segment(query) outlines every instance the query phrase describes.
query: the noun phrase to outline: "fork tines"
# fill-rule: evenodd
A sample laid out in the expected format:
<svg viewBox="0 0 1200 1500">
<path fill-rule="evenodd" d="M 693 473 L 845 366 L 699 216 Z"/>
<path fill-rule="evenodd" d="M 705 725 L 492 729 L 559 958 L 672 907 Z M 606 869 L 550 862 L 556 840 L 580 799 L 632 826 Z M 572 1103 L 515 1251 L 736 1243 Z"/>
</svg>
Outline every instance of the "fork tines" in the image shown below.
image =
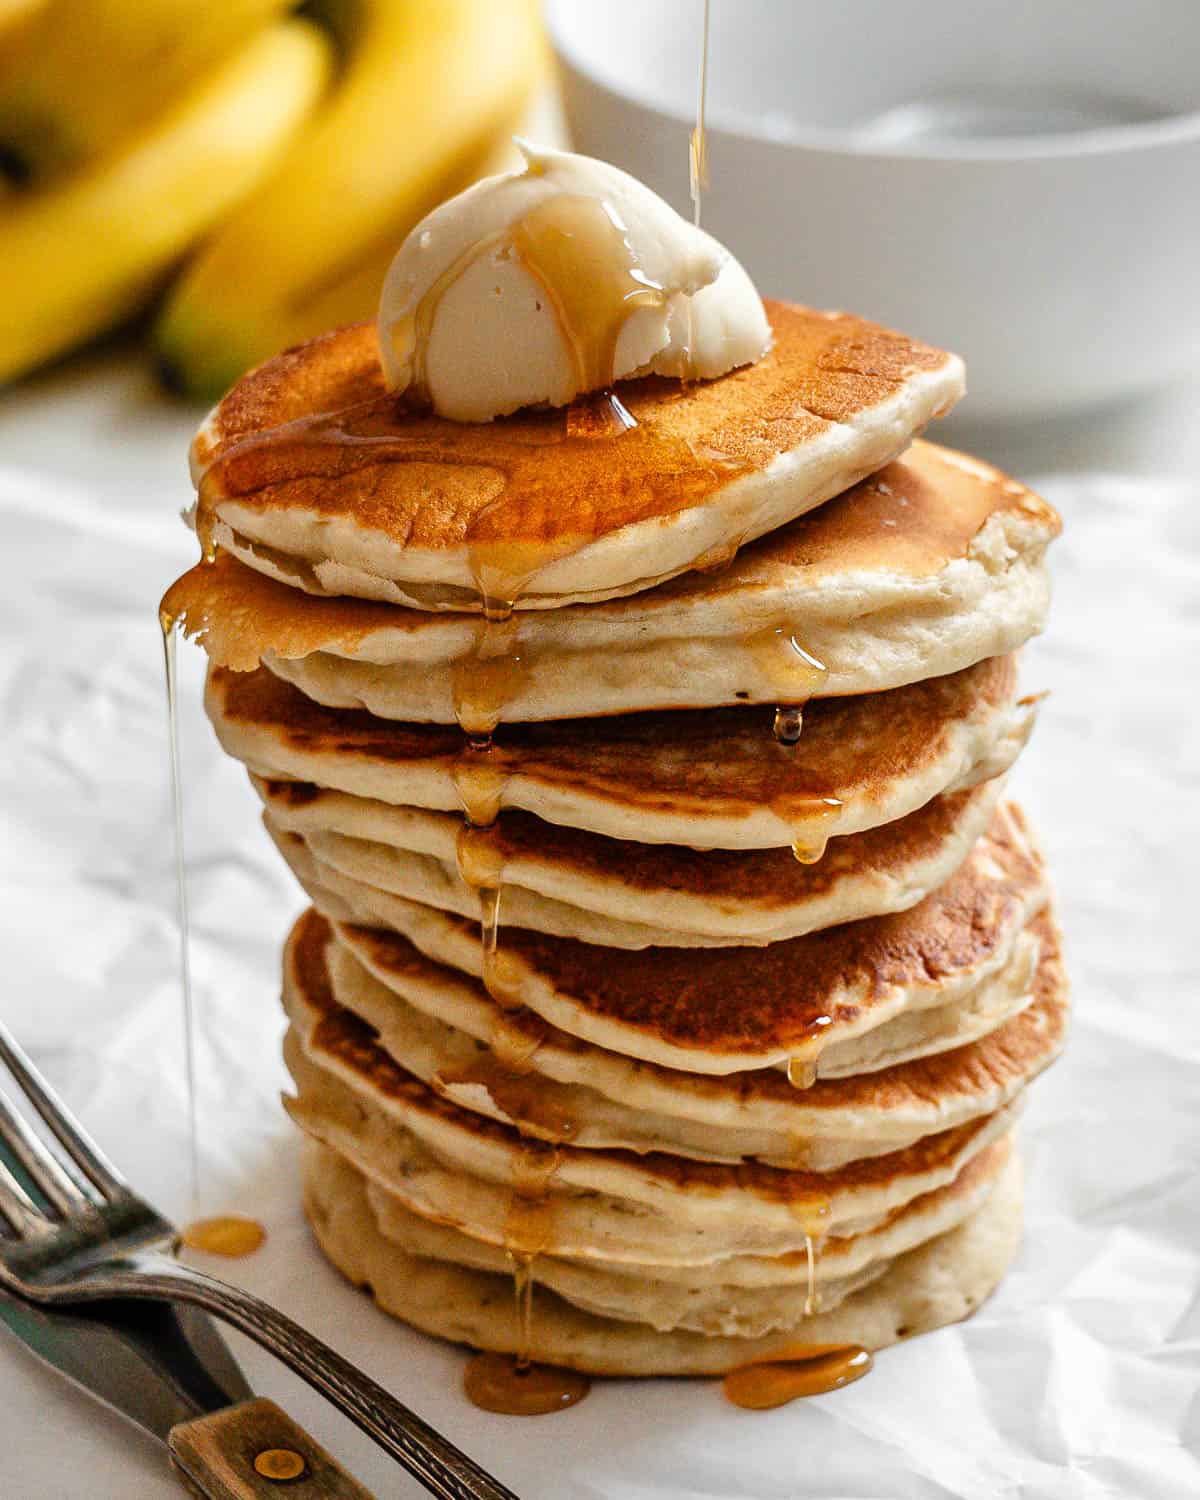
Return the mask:
<svg viewBox="0 0 1200 1500">
<path fill-rule="evenodd" d="M 0 1022 L 0 1058 L 21 1093 L 55 1139 L 68 1160 L 62 1160 L 4 1093 L 0 1092 L 0 1142 L 9 1160 L 20 1167 L 54 1214 L 62 1218 L 112 1198 L 125 1189 L 124 1181 L 82 1129 L 77 1125 L 4 1026 Z M 8 1164 L 0 1158 L 0 1214 L 14 1233 L 23 1238 L 48 1231 L 53 1224 Z"/>
</svg>

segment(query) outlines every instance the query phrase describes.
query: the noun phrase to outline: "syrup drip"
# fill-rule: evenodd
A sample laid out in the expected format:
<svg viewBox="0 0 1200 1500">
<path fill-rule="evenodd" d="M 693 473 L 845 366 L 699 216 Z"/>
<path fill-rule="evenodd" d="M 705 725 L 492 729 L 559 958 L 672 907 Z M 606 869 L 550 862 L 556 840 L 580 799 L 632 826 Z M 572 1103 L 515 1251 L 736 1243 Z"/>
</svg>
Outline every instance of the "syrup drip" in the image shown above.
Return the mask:
<svg viewBox="0 0 1200 1500">
<path fill-rule="evenodd" d="M 820 1248 L 827 1230 L 832 1204 L 827 1194 L 801 1196 L 788 1202 L 789 1211 L 800 1224 L 804 1237 L 804 1251 L 806 1260 L 807 1278 L 804 1316 L 812 1316 L 818 1307 L 816 1286 L 817 1264 Z"/>
<path fill-rule="evenodd" d="M 698 229 L 701 223 L 703 193 L 710 185 L 706 129 L 705 125 L 710 23 L 710 0 L 704 0 L 701 49 L 698 78 L 696 122 L 689 140 L 689 175 L 690 193 L 693 205 L 693 222 Z"/>
<path fill-rule="evenodd" d="M 754 660 L 761 674 L 780 693 L 781 701 L 788 704 L 801 703 L 818 694 L 828 673 L 824 664 L 808 651 L 785 624 L 764 629 L 745 640 L 745 647 Z"/>
<path fill-rule="evenodd" d="M 628 319 L 641 308 L 661 308 L 666 300 L 662 287 L 646 276 L 618 213 L 607 201 L 584 194 L 557 195 L 538 203 L 510 231 L 515 255 L 542 286 L 572 353 L 577 389 L 584 392 L 608 389 L 615 379 L 618 342 Z"/>
<path fill-rule="evenodd" d="M 787 1208 L 800 1225 L 807 1239 L 811 1237 L 818 1244 L 826 1232 L 832 1205 L 828 1196 L 822 1193 L 816 1193 L 787 1200 Z"/>
<path fill-rule="evenodd" d="M 805 1027 L 805 1034 L 796 1049 L 788 1059 L 787 1068 L 787 1077 L 792 1086 L 799 1089 L 809 1089 L 817 1080 L 820 1054 L 825 1044 L 825 1036 L 833 1018 L 827 1015 L 819 1015 Z"/>
<path fill-rule="evenodd" d="M 703 194 L 710 184 L 705 120 L 708 68 L 710 13 L 710 0 L 704 0 L 701 43 L 697 87 L 696 121 L 689 140 L 689 186 L 693 207 L 693 222 L 696 228 L 701 226 Z M 694 369 L 694 299 L 688 298 L 686 304 L 686 354 L 685 369 Z"/>
<path fill-rule="evenodd" d="M 511 1073 L 522 1075 L 531 1072 L 535 1055 L 545 1039 L 548 1027 L 540 1018 L 531 1018 L 527 1012 L 519 1026 L 509 1015 L 502 1012 L 493 1022 L 489 1037 L 489 1047 L 498 1064 Z"/>
<path fill-rule="evenodd" d="M 534 1260 L 551 1242 L 553 1230 L 553 1206 L 548 1196 L 550 1182 L 559 1165 L 560 1157 L 557 1148 L 540 1142 L 522 1141 L 514 1161 L 512 1191 L 504 1227 L 504 1242 L 513 1274 L 518 1330 L 515 1364 L 517 1373 L 531 1366 Z"/>
<path fill-rule="evenodd" d="M 802 813 L 798 817 L 795 803 L 790 799 L 781 799 L 772 806 L 782 820 L 792 822 L 794 836 L 791 845 L 794 858 L 801 864 L 816 864 L 823 858 L 828 845 L 828 834 L 823 831 L 843 805 L 839 798 L 815 796 L 802 801 Z"/>
<path fill-rule="evenodd" d="M 805 1090 L 813 1086 L 818 1077 L 818 1063 L 816 1057 L 800 1054 L 789 1058 L 786 1071 L 789 1083 L 797 1089 Z"/>
<path fill-rule="evenodd" d="M 513 1288 L 517 1314 L 519 1333 L 518 1347 L 514 1359 L 518 1373 L 527 1370 L 531 1364 L 533 1288 L 534 1284 L 533 1269 L 534 1255 L 510 1252 L 508 1256 L 513 1276 Z"/>
<path fill-rule="evenodd" d="M 454 663 L 451 686 L 455 718 L 469 739 L 470 749 L 481 755 L 490 750 L 492 736 L 503 715 L 504 708 L 525 686 L 529 673 L 526 655 L 520 641 L 520 623 L 512 606 L 501 606 L 490 611 L 486 608 L 475 628 L 476 632 L 472 649 Z"/>
<path fill-rule="evenodd" d="M 872 1355 L 859 1345 L 828 1345 L 800 1345 L 763 1360 L 736 1368 L 724 1376 L 723 1389 L 726 1398 L 737 1406 L 754 1410 L 775 1408 L 801 1397 L 827 1393 L 856 1381 L 872 1369 Z"/>
<path fill-rule="evenodd" d="M 611 387 L 594 396 L 580 397 L 566 409 L 566 432 L 568 437 L 590 439 L 616 437 L 638 426 L 637 420 L 620 399 Z"/>
<path fill-rule="evenodd" d="M 193 1213 L 200 1200 L 196 1019 L 191 979 L 190 952 L 190 930 L 184 848 L 181 769 L 179 753 L 176 616 L 160 608 L 159 620 L 163 643 L 173 829 L 175 848 L 176 893 L 180 972 L 183 1010 L 183 1038 L 189 1150 L 190 1199 Z"/>
<path fill-rule="evenodd" d="M 452 773 L 455 787 L 467 821 L 477 830 L 491 829 L 499 814 L 509 777 L 490 757 L 488 747 L 472 747 L 456 762 Z"/>
<path fill-rule="evenodd" d="M 183 1229 L 179 1237 L 182 1244 L 188 1248 L 210 1254 L 233 1258 L 245 1257 L 257 1251 L 266 1240 L 266 1231 L 262 1224 L 251 1218 L 235 1215 L 196 1220 Z"/>
<path fill-rule="evenodd" d="M 811 1232 L 805 1232 L 805 1249 L 807 1273 L 806 1295 L 804 1311 L 806 1317 L 812 1317 L 817 1309 L 816 1288 L 817 1241 Z"/>
<path fill-rule="evenodd" d="M 785 746 L 792 746 L 798 743 L 802 735 L 803 723 L 803 708 L 799 706 L 780 706 L 776 708 L 773 724 L 773 734 L 777 742 Z"/>
<path fill-rule="evenodd" d="M 216 529 L 218 519 L 215 510 L 205 505 L 198 498 L 194 511 L 194 524 L 203 562 L 210 565 L 216 561 L 217 554 Z"/>
<path fill-rule="evenodd" d="M 555 1142 L 568 1141 L 578 1133 L 578 1123 L 572 1114 L 555 1099 L 545 1080 L 529 1073 L 533 1053 L 537 1047 L 536 1041 L 527 1053 L 528 1061 L 521 1057 L 521 1071 L 511 1068 L 491 1054 L 484 1054 L 469 1064 L 438 1074 L 438 1081 L 443 1088 L 459 1085 L 472 1085 L 484 1088 L 498 1110 L 520 1128 Z"/>
<path fill-rule="evenodd" d="M 470 1360 L 464 1373 L 464 1391 L 470 1401 L 480 1409 L 505 1415 L 536 1416 L 564 1410 L 578 1403 L 588 1394 L 592 1384 L 588 1377 L 575 1371 L 534 1363 L 519 1367 L 514 1356 L 495 1353 L 479 1353 Z"/>
<path fill-rule="evenodd" d="M 505 1247 L 511 1256 L 528 1259 L 531 1269 L 533 1257 L 546 1249 L 552 1237 L 553 1221 L 553 1207 L 548 1195 L 550 1182 L 560 1162 L 559 1151 L 553 1146 L 542 1142 L 523 1140 L 515 1157 L 513 1172 L 513 1189 L 504 1228 Z"/>
<path fill-rule="evenodd" d="M 803 728 L 803 704 L 818 692 L 826 676 L 826 667 L 807 650 L 785 626 L 778 626 L 759 632 L 746 643 L 761 673 L 781 694 L 781 701 L 775 712 L 773 727 L 774 738 L 781 745 L 791 747 L 800 741 Z M 794 846 L 796 857 L 804 862 L 815 862 L 825 850 L 823 841 L 810 859 L 806 851 L 811 848 L 798 841 Z"/>
<path fill-rule="evenodd" d="M 540 285 L 572 356 L 576 389 L 585 392 L 605 390 L 614 383 L 618 340 L 630 316 L 643 307 L 663 307 L 664 290 L 642 271 L 636 252 L 616 209 L 606 201 L 586 194 L 559 194 L 535 203 L 527 214 L 507 229 L 472 246 L 428 288 L 410 317 L 398 320 L 391 331 L 395 354 L 410 370 L 409 396 L 431 405 L 425 356 L 441 299 L 471 266 L 488 255 L 502 259 L 515 257 Z"/>
</svg>

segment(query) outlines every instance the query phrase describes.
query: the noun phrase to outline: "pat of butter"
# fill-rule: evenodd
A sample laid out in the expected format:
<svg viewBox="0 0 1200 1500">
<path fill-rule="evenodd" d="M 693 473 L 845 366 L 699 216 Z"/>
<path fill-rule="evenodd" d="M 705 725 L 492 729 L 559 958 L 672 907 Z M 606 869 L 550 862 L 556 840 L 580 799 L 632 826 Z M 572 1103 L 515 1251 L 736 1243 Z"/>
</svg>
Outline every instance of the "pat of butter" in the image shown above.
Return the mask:
<svg viewBox="0 0 1200 1500">
<path fill-rule="evenodd" d="M 747 273 L 730 253 L 627 173 L 588 157 L 521 144 L 525 170 L 486 179 L 435 209 L 405 238 L 385 278 L 378 318 L 381 359 L 389 388 L 454 420 L 480 422 L 532 405 L 561 406 L 619 380 L 648 374 L 709 379 L 762 357 L 771 337 L 763 305 Z"/>
</svg>

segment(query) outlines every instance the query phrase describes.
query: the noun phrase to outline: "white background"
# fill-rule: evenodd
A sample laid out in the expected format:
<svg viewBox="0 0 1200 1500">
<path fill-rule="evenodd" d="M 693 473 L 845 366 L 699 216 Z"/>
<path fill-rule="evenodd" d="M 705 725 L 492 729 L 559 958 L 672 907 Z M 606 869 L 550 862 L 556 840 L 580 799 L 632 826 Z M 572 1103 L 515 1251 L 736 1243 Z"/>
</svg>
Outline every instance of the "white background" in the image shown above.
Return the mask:
<svg viewBox="0 0 1200 1500">
<path fill-rule="evenodd" d="M 475 1412 L 459 1393 L 463 1356 L 387 1321 L 317 1258 L 298 1212 L 294 1144 L 279 1107 L 277 949 L 300 899 L 257 823 L 257 805 L 238 767 L 223 761 L 199 709 L 200 653 L 180 648 L 195 977 L 203 1015 L 201 1104 L 206 1208 L 247 1210 L 268 1225 L 267 1249 L 229 1269 L 328 1337 L 530 1500 L 656 1500 L 1130 1496 L 1174 1500 L 1200 1493 L 1200 1144 L 1199 799 L 1200 391 L 1194 385 L 1117 412 L 1021 435 L 971 435 L 977 450 L 1038 484 L 1064 511 L 1052 629 L 1027 655 L 1026 687 L 1053 691 L 1014 784 L 1038 822 L 1060 887 L 1078 1018 L 1068 1057 L 1038 1085 L 1023 1131 L 1030 1172 L 1028 1233 L 1020 1261 L 1000 1292 L 970 1323 L 883 1354 L 872 1376 L 849 1390 L 768 1414 L 736 1412 L 710 1382 L 601 1383 L 580 1408 L 536 1422 Z M 171 1215 L 188 1211 L 172 859 L 157 598 L 196 552 L 176 515 L 189 498 L 184 452 L 198 414 L 162 401 L 139 362 L 110 355 L 73 363 L 0 401 L 0 1010 L 126 1172 Z M 0 1494 L 7 1500 L 154 1500 L 179 1494 L 160 1448 L 78 1396 L 0 1335 Z M 280 1400 L 382 1497 L 422 1493 L 367 1442 L 272 1362 L 238 1341 L 251 1383 Z"/>
</svg>

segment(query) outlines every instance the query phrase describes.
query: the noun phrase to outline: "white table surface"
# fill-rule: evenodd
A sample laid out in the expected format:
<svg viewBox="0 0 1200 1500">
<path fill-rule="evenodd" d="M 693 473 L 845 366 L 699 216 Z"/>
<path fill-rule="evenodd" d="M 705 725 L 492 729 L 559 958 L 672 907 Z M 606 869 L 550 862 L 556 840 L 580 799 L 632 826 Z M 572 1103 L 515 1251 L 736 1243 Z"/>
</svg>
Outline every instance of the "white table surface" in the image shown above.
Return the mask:
<svg viewBox="0 0 1200 1500">
<path fill-rule="evenodd" d="M 263 835 L 241 771 L 221 758 L 199 710 L 200 654 L 181 649 L 188 844 L 200 1003 L 205 1207 L 255 1212 L 270 1229 L 265 1251 L 228 1269 L 303 1318 L 492 1467 L 527 1500 L 850 1497 L 1181 1497 L 1200 1494 L 1200 1045 L 1198 733 L 1194 697 L 1200 678 L 1200 381 L 1112 412 L 1021 434 L 942 429 L 1041 486 L 1065 511 L 1053 627 L 1028 655 L 1027 685 L 1053 691 L 1014 784 L 1040 826 L 1060 888 L 1079 1015 L 1068 1058 L 1039 1084 L 1023 1131 L 1030 1170 L 1028 1237 L 1018 1267 L 974 1321 L 884 1354 L 871 1378 L 846 1391 L 767 1415 L 735 1412 L 707 1382 L 604 1383 L 575 1411 L 529 1424 L 473 1412 L 458 1392 L 462 1355 L 398 1328 L 341 1283 L 313 1252 L 298 1211 L 292 1138 L 278 1105 L 278 943 L 300 900 Z M 198 413 L 163 400 L 137 357 L 111 351 L 71 363 L 0 398 L 0 938 L 6 957 L 0 1010 L 132 1178 L 172 1215 L 187 1212 L 178 996 L 157 603 L 163 585 L 194 558 L 194 545 L 173 517 L 189 498 L 184 452 Z M 153 1443 L 72 1392 L 4 1336 L 0 1341 L 0 1495 L 6 1500 L 153 1500 L 178 1494 Z M 421 1494 L 340 1418 L 257 1351 L 234 1339 L 252 1383 L 282 1401 L 382 1496 Z"/>
</svg>

